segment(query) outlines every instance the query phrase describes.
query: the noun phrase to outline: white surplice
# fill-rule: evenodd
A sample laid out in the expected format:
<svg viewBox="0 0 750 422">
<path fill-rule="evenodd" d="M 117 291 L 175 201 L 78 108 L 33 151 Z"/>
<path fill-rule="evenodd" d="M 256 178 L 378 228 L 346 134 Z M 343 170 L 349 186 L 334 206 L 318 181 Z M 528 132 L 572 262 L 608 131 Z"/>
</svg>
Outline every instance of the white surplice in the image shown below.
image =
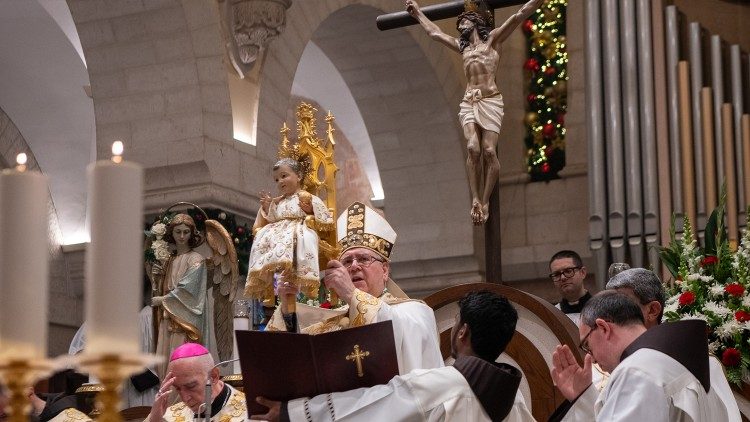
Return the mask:
<svg viewBox="0 0 750 422">
<path fill-rule="evenodd" d="M 606 387 L 597 395 L 597 389 L 592 385 L 578 398 L 562 420 L 567 421 L 663 421 L 678 422 L 682 421 L 703 422 L 730 421 L 725 405 L 713 387 L 707 393 L 698 379 L 681 364 L 664 353 L 651 349 L 644 348 L 638 350 L 621 362 L 611 374 Z"/>
<path fill-rule="evenodd" d="M 452 366 L 427 370 L 415 370 L 406 375 L 394 377 L 388 384 L 337 393 L 325 394 L 309 399 L 298 399 L 288 403 L 290 421 L 383 421 L 396 422 L 419 421 L 467 421 L 478 422 L 491 421 L 481 404 L 463 375 Z M 521 393 L 517 390 L 512 410 L 503 421 L 518 422 L 534 421 Z"/>
</svg>

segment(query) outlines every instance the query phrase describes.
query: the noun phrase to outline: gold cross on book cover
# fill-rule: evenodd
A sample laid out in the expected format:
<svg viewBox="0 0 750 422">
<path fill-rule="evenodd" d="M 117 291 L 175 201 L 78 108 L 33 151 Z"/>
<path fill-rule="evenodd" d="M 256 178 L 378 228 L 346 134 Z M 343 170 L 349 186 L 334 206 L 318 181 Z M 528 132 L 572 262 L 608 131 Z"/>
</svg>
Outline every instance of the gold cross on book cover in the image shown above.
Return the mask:
<svg viewBox="0 0 750 422">
<path fill-rule="evenodd" d="M 255 403 L 255 396 L 263 396 L 273 400 L 283 401 L 387 383 L 398 374 L 398 364 L 391 320 L 317 335 L 282 332 L 236 331 L 237 342 L 249 415 L 265 413 L 266 408 Z"/>
</svg>

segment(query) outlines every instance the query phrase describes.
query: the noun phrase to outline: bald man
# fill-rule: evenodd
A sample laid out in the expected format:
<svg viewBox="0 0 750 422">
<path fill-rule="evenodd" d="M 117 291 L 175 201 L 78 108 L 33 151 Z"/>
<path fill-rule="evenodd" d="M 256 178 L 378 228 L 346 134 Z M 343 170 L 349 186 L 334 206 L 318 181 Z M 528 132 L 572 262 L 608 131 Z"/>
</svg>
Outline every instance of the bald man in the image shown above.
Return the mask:
<svg viewBox="0 0 750 422">
<path fill-rule="evenodd" d="M 210 378 L 211 390 L 211 398 L 210 413 L 212 421 L 231 422 L 241 422 L 247 419 L 246 403 L 244 394 L 220 380 L 218 368 L 214 367 L 214 362 L 208 350 L 200 344 L 194 343 L 187 343 L 175 349 L 171 355 L 165 378 L 155 398 L 155 402 L 146 421 L 190 422 L 198 418 L 203 418 L 204 408 L 206 380 Z M 181 401 L 174 405 L 168 406 L 170 391 L 174 391 L 180 397 Z"/>
</svg>

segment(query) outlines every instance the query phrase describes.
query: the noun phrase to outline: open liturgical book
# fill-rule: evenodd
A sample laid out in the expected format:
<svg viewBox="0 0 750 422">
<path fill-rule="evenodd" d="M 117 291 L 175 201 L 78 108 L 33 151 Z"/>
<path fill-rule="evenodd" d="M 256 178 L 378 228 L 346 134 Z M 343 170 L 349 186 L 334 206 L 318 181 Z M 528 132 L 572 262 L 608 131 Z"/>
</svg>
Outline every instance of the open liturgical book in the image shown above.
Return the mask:
<svg viewBox="0 0 750 422">
<path fill-rule="evenodd" d="M 239 354 L 249 414 L 264 413 L 268 410 L 255 402 L 255 397 L 260 396 L 279 401 L 286 401 L 302 397 L 310 397 L 320 394 L 343 391 L 387 383 L 399 372 L 392 325 L 391 320 L 317 335 L 280 332 L 236 331 Z"/>
</svg>

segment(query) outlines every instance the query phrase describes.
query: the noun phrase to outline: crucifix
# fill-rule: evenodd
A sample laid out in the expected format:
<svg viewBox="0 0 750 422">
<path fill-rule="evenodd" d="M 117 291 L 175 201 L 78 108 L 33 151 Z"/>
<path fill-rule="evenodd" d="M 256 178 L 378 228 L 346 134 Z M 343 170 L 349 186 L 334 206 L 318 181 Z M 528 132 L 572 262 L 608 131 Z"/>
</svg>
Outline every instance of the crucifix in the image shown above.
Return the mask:
<svg viewBox="0 0 750 422">
<path fill-rule="evenodd" d="M 462 55 L 467 85 L 464 97 L 460 104 L 458 115 L 467 145 L 467 170 L 472 201 L 469 214 L 474 225 L 485 225 L 485 277 L 488 282 L 501 283 L 500 240 L 500 218 L 496 215 L 499 210 L 499 160 L 497 154 L 498 139 L 504 113 L 504 104 L 495 80 L 502 44 L 517 26 L 541 6 L 544 0 L 475 0 L 455 1 L 421 8 L 415 0 L 406 0 L 406 11 L 379 16 L 376 21 L 381 30 L 397 28 L 418 23 L 430 37 Z M 493 8 L 521 4 L 522 8 L 495 29 Z M 459 37 L 450 36 L 443 32 L 432 20 L 449 18 L 457 16 L 457 26 Z"/>
<path fill-rule="evenodd" d="M 363 358 L 370 355 L 370 351 L 361 351 L 359 345 L 355 343 L 354 347 L 354 351 L 350 354 L 346 356 L 346 361 L 355 361 L 357 372 L 358 377 L 363 377 L 363 373 L 362 362 Z"/>
</svg>

